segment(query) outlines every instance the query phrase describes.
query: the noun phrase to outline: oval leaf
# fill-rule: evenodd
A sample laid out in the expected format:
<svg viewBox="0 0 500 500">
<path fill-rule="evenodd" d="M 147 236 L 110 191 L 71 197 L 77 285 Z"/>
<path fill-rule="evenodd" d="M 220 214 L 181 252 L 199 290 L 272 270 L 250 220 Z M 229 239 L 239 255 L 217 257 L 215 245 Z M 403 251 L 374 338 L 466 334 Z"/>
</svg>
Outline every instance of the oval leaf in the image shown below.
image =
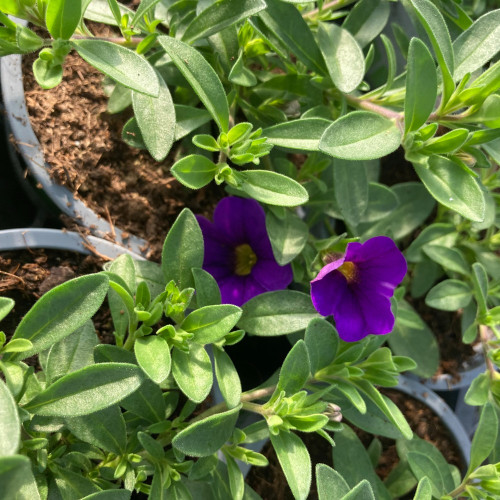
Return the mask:
<svg viewBox="0 0 500 500">
<path fill-rule="evenodd" d="M 250 170 L 239 172 L 238 176 L 242 182 L 239 188 L 258 201 L 272 205 L 285 206 L 297 206 L 306 203 L 309 199 L 307 191 L 299 183 L 288 177 L 274 172 L 263 170 Z"/>
<path fill-rule="evenodd" d="M 32 341 L 33 349 L 14 355 L 14 359 L 24 359 L 44 350 L 73 332 L 91 318 L 102 304 L 108 290 L 108 278 L 102 274 L 94 274 L 73 279 L 54 288 L 41 297 L 23 319 L 16 329 L 13 338 L 24 338 Z"/>
<path fill-rule="evenodd" d="M 335 157 L 351 160 L 362 160 L 379 158 L 388 155 L 399 147 L 401 139 L 401 132 L 394 122 L 377 114 L 365 111 L 354 111 L 338 119 L 326 130 L 321 139 L 319 149 L 323 152 Z"/>
<path fill-rule="evenodd" d="M 19 447 L 21 435 L 21 426 L 18 412 L 17 405 L 12 395 L 4 382 L 0 379 L 0 457 L 15 455 Z"/>
<path fill-rule="evenodd" d="M 166 36 L 161 36 L 157 39 L 179 70 L 190 84 L 195 92 L 214 119 L 222 132 L 228 132 L 229 126 L 229 111 L 227 99 L 221 82 L 215 71 L 205 59 L 197 50 L 182 42 L 173 38 Z"/>
<path fill-rule="evenodd" d="M 266 8 L 266 4 L 264 0 L 239 0 L 236 2 L 233 0 L 219 0 L 214 4 L 209 6 L 193 19 L 186 29 L 182 37 L 183 41 L 189 43 L 203 37 L 207 37 L 221 31 L 225 28 L 249 17 Z"/>
<path fill-rule="evenodd" d="M 241 382 L 235 367 L 231 359 L 226 352 L 218 348 L 214 347 L 213 349 L 215 372 L 220 391 L 228 407 L 232 408 L 238 405 L 240 401 L 242 389 Z"/>
<path fill-rule="evenodd" d="M 71 417 L 84 415 L 104 409 L 120 401 L 137 390 L 144 380 L 143 372 L 138 366 L 125 363 L 101 363 L 86 367 L 61 378 L 38 395 L 23 407 L 28 411 L 39 415 Z"/>
<path fill-rule="evenodd" d="M 241 309 L 235 305 L 227 304 L 221 305 L 211 305 L 203 307 L 192 312 L 185 318 L 180 327 L 186 331 L 194 334 L 193 341 L 202 344 L 214 343 L 224 337 L 236 324 L 240 318 L 242 313 Z"/>
<path fill-rule="evenodd" d="M 302 119 L 283 122 L 263 130 L 262 137 L 267 137 L 269 143 L 280 147 L 297 150 L 312 151 L 318 151 L 320 140 L 324 132 L 333 123 L 329 120 L 318 118 L 302 118 Z"/>
<path fill-rule="evenodd" d="M 468 305 L 472 298 L 472 289 L 464 282 L 452 279 L 448 279 L 433 287 L 426 296 L 425 303 L 431 307 L 442 310 L 449 311 L 455 311 Z"/>
<path fill-rule="evenodd" d="M 172 355 L 172 373 L 175 380 L 184 394 L 190 399 L 195 402 L 200 404 L 208 395 L 213 383 L 212 365 L 209 356 L 202 345 L 195 344 L 191 344 L 189 353 L 187 353 L 174 348 Z"/>
<path fill-rule="evenodd" d="M 464 217 L 473 221 L 479 222 L 484 219 L 485 211 L 485 201 L 483 192 L 474 176 L 463 168 L 451 160 L 438 156 L 431 156 L 428 161 L 428 169 L 425 165 L 414 163 L 415 170 L 425 186 L 435 199 L 447 207 L 457 212 Z"/>
<path fill-rule="evenodd" d="M 211 455 L 219 450 L 232 435 L 239 413 L 240 405 L 231 410 L 213 415 L 192 424 L 178 433 L 172 441 L 172 445 L 186 455 L 198 457 L 202 457 Z"/>
<path fill-rule="evenodd" d="M 110 42 L 102 40 L 76 40 L 71 42 L 74 48 L 84 60 L 119 83 L 131 89 L 154 97 L 158 96 L 160 90 L 158 77 L 155 71 L 149 63 L 142 57 L 132 50 Z"/>
<path fill-rule="evenodd" d="M 423 42 L 417 38 L 412 38 L 409 45 L 406 84 L 406 93 L 404 109 L 405 125 L 405 133 L 419 129 L 425 123 L 432 111 L 436 102 L 437 92 L 437 74 L 434 60 L 429 50 Z"/>
<path fill-rule="evenodd" d="M 171 172 L 177 180 L 187 187 L 193 189 L 199 189 L 210 183 L 215 176 L 219 168 L 216 164 L 206 157 L 198 154 L 193 154 L 185 157 L 176 162 L 171 168 Z"/>
<path fill-rule="evenodd" d="M 54 39 L 63 39 L 68 40 L 73 34 L 79 23 L 82 16 L 82 0 L 49 0 L 46 6 L 45 18 L 46 26 L 48 30 Z"/>
<path fill-rule="evenodd" d="M 170 92 L 162 77 L 158 77 L 159 85 L 159 92 L 157 97 L 153 97 L 139 92 L 132 92 L 132 101 L 135 117 L 141 133 L 141 136 L 148 150 L 153 158 L 159 162 L 165 158 L 170 150 L 174 140 L 176 118 L 174 106 Z"/>
<path fill-rule="evenodd" d="M 287 290 L 263 293 L 253 298 L 243 305 L 243 315 L 238 323 L 238 327 L 253 335 L 264 336 L 273 336 L 284 335 L 305 329 L 311 320 L 319 316 L 313 306 L 309 295 L 296 291 Z"/>
<path fill-rule="evenodd" d="M 170 373 L 171 365 L 171 360 L 170 347 L 164 338 L 152 334 L 151 336 L 138 338 L 134 345 L 134 350 L 138 364 L 151 379 L 158 384 L 164 381 Z"/>
<path fill-rule="evenodd" d="M 342 92 L 349 93 L 355 90 L 363 80 L 365 69 L 365 61 L 363 52 L 356 40 L 348 31 L 332 23 L 323 23 L 319 25 L 318 36 L 319 45 L 327 66 L 329 74 L 335 86 Z"/>
</svg>

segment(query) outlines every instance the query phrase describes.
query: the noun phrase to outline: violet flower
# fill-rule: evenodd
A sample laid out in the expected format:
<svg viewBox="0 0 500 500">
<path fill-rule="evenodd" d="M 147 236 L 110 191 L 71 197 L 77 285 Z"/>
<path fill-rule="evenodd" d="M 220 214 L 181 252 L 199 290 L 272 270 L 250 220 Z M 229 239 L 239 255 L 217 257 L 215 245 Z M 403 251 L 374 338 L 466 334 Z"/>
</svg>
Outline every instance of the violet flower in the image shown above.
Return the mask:
<svg viewBox="0 0 500 500">
<path fill-rule="evenodd" d="M 391 299 L 395 289 L 402 282 L 407 270 L 405 258 L 391 239 L 383 235 L 368 240 L 363 244 L 356 242 L 348 243 L 345 255 L 333 256 L 331 261 L 323 267 L 317 276 L 311 283 L 311 296 L 314 307 L 323 316 L 333 315 L 339 336 L 344 340 L 350 342 L 359 340 L 370 334 L 380 335 L 390 333 L 394 326 L 395 319 L 391 309 Z"/>
<path fill-rule="evenodd" d="M 266 227 L 264 209 L 254 200 L 235 197 L 226 197 L 221 200 L 215 209 L 212 223 L 203 216 L 196 216 L 203 234 L 205 249 L 203 269 L 210 273 L 218 283 L 221 293 L 222 302 L 240 306 L 253 297 L 265 292 L 284 289 L 289 285 L 293 277 L 290 265 L 280 266 L 275 260 Z"/>
</svg>

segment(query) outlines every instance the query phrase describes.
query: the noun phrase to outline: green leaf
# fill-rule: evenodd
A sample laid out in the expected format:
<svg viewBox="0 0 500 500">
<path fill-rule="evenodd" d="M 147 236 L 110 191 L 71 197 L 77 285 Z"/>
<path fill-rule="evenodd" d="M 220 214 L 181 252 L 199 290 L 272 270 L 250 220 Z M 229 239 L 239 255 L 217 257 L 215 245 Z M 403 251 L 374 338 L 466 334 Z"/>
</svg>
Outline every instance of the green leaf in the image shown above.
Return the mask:
<svg viewBox="0 0 500 500">
<path fill-rule="evenodd" d="M 37 489 L 31 466 L 30 458 L 20 455 L 0 457 L 0 498 L 6 499 L 17 499 L 25 498 L 31 500 L 40 500 L 40 496 Z"/>
<path fill-rule="evenodd" d="M 213 382 L 212 366 L 208 355 L 203 346 L 194 343 L 190 345 L 190 351 L 187 353 L 174 348 L 172 355 L 172 373 L 175 380 L 184 394 L 190 399 L 196 403 L 201 403 L 208 395 L 212 386 Z"/>
<path fill-rule="evenodd" d="M 332 498 L 341 498 L 348 493 L 350 489 L 348 484 L 338 472 L 330 467 L 323 463 L 318 463 L 316 466 L 316 481 L 319 500 L 329 500 Z"/>
<path fill-rule="evenodd" d="M 477 428 L 472 441 L 469 467 L 467 471 L 467 476 L 483 463 L 494 448 L 498 431 L 498 419 L 496 411 L 492 404 L 487 402 L 481 411 L 481 414 Z"/>
<path fill-rule="evenodd" d="M 310 366 L 307 347 L 303 340 L 298 340 L 294 345 L 286 357 L 280 370 L 277 387 L 276 391 L 285 391 L 286 396 L 291 396 L 303 389 L 303 388 L 310 376 Z"/>
<path fill-rule="evenodd" d="M 219 305 L 221 302 L 221 296 L 218 284 L 214 278 L 209 273 L 202 269 L 193 267 L 192 272 L 194 279 L 196 295 L 196 301 L 199 308 L 210 305 Z"/>
<path fill-rule="evenodd" d="M 171 279 L 175 281 L 180 290 L 190 287 L 194 287 L 194 280 L 192 274 L 192 268 L 201 268 L 203 263 L 204 245 L 202 233 L 198 223 L 194 215 L 188 208 L 183 209 L 170 229 L 164 243 L 162 253 L 162 261 L 161 265 L 164 278 L 167 284 Z"/>
<path fill-rule="evenodd" d="M 245 66 L 244 61 L 244 55 L 243 50 L 232 67 L 228 76 L 229 81 L 234 84 L 246 87 L 251 87 L 255 86 L 258 82 L 257 78 L 253 72 Z"/>
<path fill-rule="evenodd" d="M 354 488 L 360 481 L 367 480 L 371 485 L 376 494 L 376 498 L 380 500 L 388 500 L 391 498 L 382 482 L 375 473 L 369 455 L 353 430 L 344 425 L 343 431 L 335 433 L 335 439 L 336 445 L 332 450 L 333 457 L 336 471 L 343 477 L 344 477 L 350 488 Z"/>
<path fill-rule="evenodd" d="M 184 137 L 201 126 L 210 121 L 211 117 L 209 113 L 204 109 L 197 108 L 190 106 L 174 104 L 176 117 L 175 132 L 175 136 L 174 138 L 176 141 Z"/>
<path fill-rule="evenodd" d="M 15 304 L 14 300 L 10 298 L 6 297 L 0 297 L 0 321 L 6 317 L 13 308 Z"/>
<path fill-rule="evenodd" d="M 241 179 L 241 184 L 237 187 L 258 201 L 272 205 L 292 207 L 306 203 L 308 200 L 308 194 L 304 187 L 289 177 L 271 171 L 263 170 L 249 170 L 238 173 L 238 178 Z"/>
<path fill-rule="evenodd" d="M 241 316 L 242 312 L 239 307 L 229 304 L 211 305 L 203 307 L 192 312 L 184 319 L 180 326 L 183 330 L 194 334 L 192 341 L 201 344 L 208 344 L 216 342 L 224 337 L 236 324 Z"/>
<path fill-rule="evenodd" d="M 433 156 L 429 158 L 428 166 L 420 164 L 414 163 L 415 170 L 428 190 L 437 201 L 449 208 L 457 212 L 464 217 L 473 221 L 480 222 L 483 220 L 485 212 L 485 201 L 483 193 L 478 182 L 471 172 L 467 171 L 463 168 L 451 160 L 440 156 Z"/>
<path fill-rule="evenodd" d="M 409 356 L 419 365 L 412 372 L 422 377 L 431 377 L 437 371 L 439 364 L 439 348 L 435 337 L 432 331 L 413 308 L 406 301 L 402 300 L 398 302 L 398 312 L 394 329 L 388 337 L 388 342 L 395 355 L 403 356 Z"/>
<path fill-rule="evenodd" d="M 105 490 L 83 497 L 82 500 L 130 500 L 131 496 L 131 491 L 124 489 L 118 490 Z"/>
<path fill-rule="evenodd" d="M 405 252 L 406 259 L 410 262 L 421 262 L 425 260 L 424 248 L 428 245 L 435 245 L 453 247 L 456 241 L 457 233 L 454 225 L 445 223 L 433 223 L 423 229 L 421 233 L 415 238 Z"/>
<path fill-rule="evenodd" d="M 311 320 L 319 316 L 313 306 L 309 295 L 301 292 L 288 290 L 269 292 L 261 294 L 251 299 L 242 306 L 243 314 L 238 323 L 238 327 L 253 335 L 264 336 L 271 336 L 284 335 L 305 329 Z"/>
<path fill-rule="evenodd" d="M 91 318 L 101 305 L 106 295 L 108 288 L 108 278 L 102 274 L 94 274 L 73 279 L 54 288 L 42 296 L 25 316 L 17 328 L 12 339 L 22 338 L 30 340 L 33 345 L 33 349 L 14 355 L 8 359 L 24 359 L 48 348 L 73 332 Z"/>
<path fill-rule="evenodd" d="M 362 217 L 361 221 L 362 223 L 369 222 L 374 222 L 388 215 L 399 206 L 399 202 L 397 196 L 391 188 L 374 182 L 369 182 L 368 189 L 368 206 Z"/>
<path fill-rule="evenodd" d="M 205 9 L 195 17 L 188 26 L 183 34 L 182 39 L 185 43 L 190 43 L 200 38 L 207 37 L 223 30 L 223 29 L 247 18 L 266 8 L 266 4 L 264 0 L 239 0 L 237 3 L 232 0 L 219 0 Z"/>
<path fill-rule="evenodd" d="M 45 17 L 46 27 L 54 39 L 63 39 L 67 40 L 72 36 L 78 25 L 82 16 L 82 0 L 48 0 L 46 6 Z"/>
<path fill-rule="evenodd" d="M 129 49 L 108 41 L 100 40 L 73 40 L 71 43 L 73 47 L 84 60 L 122 85 L 138 92 L 155 97 L 159 95 L 160 89 L 159 79 L 155 71 L 149 63 L 142 57 L 135 52 Z"/>
<path fill-rule="evenodd" d="M 127 444 L 126 427 L 125 422 L 120 409 L 116 404 L 100 411 L 79 417 L 67 418 L 65 424 L 70 431 L 79 439 L 85 442 L 93 445 L 106 451 L 119 455 L 124 454 Z"/>
<path fill-rule="evenodd" d="M 85 415 L 108 407 L 118 402 L 138 389 L 144 380 L 144 376 L 141 369 L 135 365 L 124 363 L 101 363 L 86 367 L 63 377 L 59 379 L 26 404 L 23 408 L 32 413 L 44 416 L 58 416 L 69 417 Z"/>
<path fill-rule="evenodd" d="M 468 305 L 472 298 L 472 291 L 468 284 L 454 279 L 449 279 L 439 283 L 430 290 L 426 297 L 425 302 L 428 306 L 438 309 L 448 311 L 455 311 Z"/>
<path fill-rule="evenodd" d="M 414 500 L 427 500 L 431 497 L 432 493 L 432 484 L 428 477 L 425 476 L 419 481 L 417 489 L 415 493 Z"/>
<path fill-rule="evenodd" d="M 96 334 L 93 323 L 89 320 L 85 324 L 70 335 L 52 346 L 48 355 L 45 371 L 48 383 L 62 376 L 80 369 L 93 363 L 93 351 L 95 346 L 99 344 L 99 340 Z"/>
<path fill-rule="evenodd" d="M 444 18 L 435 5 L 429 0 L 410 0 L 415 10 L 418 17 L 430 39 L 432 45 L 442 73 L 444 85 L 443 86 L 443 100 L 446 104 L 454 89 L 452 76 L 454 72 L 454 56 L 450 36 Z"/>
<path fill-rule="evenodd" d="M 349 31 L 338 26 L 332 23 L 319 23 L 318 38 L 319 46 L 323 55 L 330 76 L 335 86 L 343 93 L 349 93 L 355 90 L 363 80 L 365 69 L 365 63 L 363 51 Z"/>
<path fill-rule="evenodd" d="M 271 442 L 276 452 L 278 459 L 286 478 L 288 484 L 296 500 L 305 500 L 308 496 L 311 484 L 311 460 L 309 454 L 305 445 L 297 435 L 288 431 L 280 431 L 278 435 L 270 435 Z"/>
<path fill-rule="evenodd" d="M 6 385 L 1 379 L 0 382 L 0 457 L 15 455 L 19 448 L 21 436 L 21 426 L 16 402 Z"/>
<path fill-rule="evenodd" d="M 132 92 L 132 101 L 135 117 L 141 133 L 142 138 L 148 150 L 153 158 L 159 162 L 165 159 L 170 150 L 174 140 L 176 118 L 174 105 L 172 99 L 169 89 L 162 77 L 158 75 L 159 88 L 159 92 L 156 97 L 138 92 Z"/>
<path fill-rule="evenodd" d="M 498 53 L 499 49 L 498 41 L 500 37 L 500 9 L 488 12 L 475 21 L 469 28 L 458 36 L 453 44 L 453 50 L 455 58 L 455 69 L 453 74 L 455 81 L 459 81 L 468 73 L 472 73 L 483 66 Z"/>
<path fill-rule="evenodd" d="M 17 352 L 23 352 L 32 349 L 33 344 L 29 340 L 25 339 L 14 339 L 9 342 L 1 349 L 2 353 Z M 0 340 L 2 337 L 0 334 Z"/>
<path fill-rule="evenodd" d="M 300 218 L 290 211 L 286 210 L 284 219 L 279 219 L 270 210 L 266 215 L 266 227 L 273 251 L 274 256 L 278 264 L 283 266 L 292 261 L 295 257 L 301 253 L 307 242 L 309 234 L 308 226 Z"/>
<path fill-rule="evenodd" d="M 318 371 L 332 363 L 336 356 L 339 342 L 339 337 L 332 324 L 322 318 L 315 318 L 310 321 L 306 329 L 304 338 L 307 348 L 312 376 Z"/>
<path fill-rule="evenodd" d="M 52 89 L 61 83 L 63 75 L 63 69 L 61 64 L 55 64 L 51 61 L 43 60 L 40 57 L 33 62 L 33 74 L 38 84 L 44 89 Z"/>
<path fill-rule="evenodd" d="M 368 200 L 369 186 L 366 171 L 362 162 L 356 162 L 347 160 L 338 159 L 334 160 L 333 175 L 335 198 L 346 223 L 353 226 L 357 226 L 361 220 L 368 206 Z M 349 189 L 345 188 L 349 185 Z"/>
<path fill-rule="evenodd" d="M 203 155 L 193 154 L 182 158 L 173 165 L 171 169 L 171 172 L 177 180 L 187 187 L 193 189 L 199 189 L 210 183 L 216 175 L 219 168 L 215 163 Z"/>
<path fill-rule="evenodd" d="M 137 26 L 137 25 L 149 10 L 154 16 L 153 8 L 160 0 L 142 0 L 138 6 L 136 11 L 131 21 L 131 26 Z"/>
<path fill-rule="evenodd" d="M 411 469 L 418 481 L 425 478 L 428 478 L 431 484 L 432 494 L 433 497 L 440 498 L 446 492 L 440 470 L 437 465 L 432 459 L 432 458 L 422 453 L 415 451 L 410 451 L 407 455 L 407 459 Z"/>
<path fill-rule="evenodd" d="M 437 245 L 428 245 L 423 248 L 424 253 L 432 260 L 447 269 L 467 276 L 470 272 L 470 268 L 463 254 L 458 249 Z"/>
<path fill-rule="evenodd" d="M 173 62 L 189 83 L 204 105 L 216 122 L 222 132 L 228 132 L 229 126 L 229 110 L 226 96 L 221 81 L 211 66 L 197 50 L 182 42 L 173 38 L 166 36 L 159 36 L 158 40 Z"/>
<path fill-rule="evenodd" d="M 211 455 L 219 450 L 231 436 L 235 427 L 241 405 L 227 411 L 216 414 L 194 423 L 190 425 L 177 434 L 172 441 L 172 445 L 186 455 L 198 457 L 202 457 Z"/>
<path fill-rule="evenodd" d="M 458 150 L 467 140 L 469 132 L 466 128 L 460 128 L 451 131 L 439 137 L 428 140 L 423 148 L 418 151 L 425 154 L 441 154 L 452 153 Z"/>
<path fill-rule="evenodd" d="M 374 224 L 361 223 L 358 229 L 365 239 L 383 234 L 391 237 L 396 240 L 401 239 L 410 234 L 423 223 L 432 212 L 435 205 L 435 201 L 422 184 L 415 182 L 406 182 L 392 186 L 391 190 L 397 197 L 399 201 L 397 208 L 393 209 L 389 215 L 381 219 Z"/>
<path fill-rule="evenodd" d="M 164 338 L 154 335 L 145 337 L 141 337 L 136 340 L 134 346 L 134 352 L 138 363 L 151 380 L 158 384 L 164 381 L 170 373 L 171 361 L 170 347 Z"/>
<path fill-rule="evenodd" d="M 267 8 L 259 13 L 259 22 L 255 23 L 259 31 L 264 31 L 265 36 L 269 39 L 273 48 L 277 48 L 279 54 L 288 59 L 290 53 L 294 54 L 308 69 L 321 74 L 326 74 L 323 58 L 309 26 L 295 6 L 287 4 L 278 0 L 266 0 Z"/>
<path fill-rule="evenodd" d="M 162 392 L 158 385 L 149 379 L 146 379 L 141 386 L 140 390 L 136 391 L 121 401 L 119 405 L 134 414 L 152 423 L 162 422 L 165 420 L 166 406 L 165 400 L 162 396 Z"/>
<path fill-rule="evenodd" d="M 262 137 L 266 137 L 269 143 L 277 146 L 289 149 L 307 151 L 318 151 L 320 140 L 324 132 L 333 122 L 322 118 L 302 118 L 296 120 L 280 123 L 264 129 L 262 133 Z"/>
<path fill-rule="evenodd" d="M 326 130 L 321 139 L 319 147 L 321 151 L 334 157 L 350 160 L 365 160 L 379 158 L 387 155 L 394 151 L 400 146 L 401 132 L 394 122 L 380 115 L 366 111 L 354 111 L 338 119 Z"/>
<path fill-rule="evenodd" d="M 353 6 L 345 20 L 342 27 L 351 33 L 361 47 L 365 47 L 381 33 L 385 26 L 389 18 L 390 10 L 390 3 L 384 0 L 360 0 Z"/>
<path fill-rule="evenodd" d="M 406 83 L 406 92 L 404 109 L 405 123 L 405 134 L 412 131 L 418 130 L 427 120 L 434 108 L 436 102 L 437 92 L 437 75 L 434 60 L 430 52 L 424 43 L 419 38 L 412 38 L 409 46 L 407 70 Z"/>
<path fill-rule="evenodd" d="M 221 393 L 228 407 L 229 408 L 233 408 L 240 403 L 242 389 L 240 379 L 235 367 L 231 359 L 224 350 L 213 347 L 213 351 L 215 371 L 216 376 Z"/>
<path fill-rule="evenodd" d="M 109 267 L 109 271 L 119 276 L 123 281 L 122 283 L 118 281 L 118 284 L 123 285 L 129 295 L 134 296 L 136 289 L 136 273 L 134 261 L 130 255 L 124 254 L 118 257 L 112 261 Z"/>
<path fill-rule="evenodd" d="M 490 379 L 488 373 L 484 372 L 479 375 L 474 379 L 470 385 L 464 398 L 466 403 L 471 406 L 482 406 L 486 404 L 488 400 L 489 395 L 490 383 Z"/>
<path fill-rule="evenodd" d="M 351 491 L 342 498 L 342 500 L 376 500 L 374 495 L 373 490 L 370 484 L 367 480 L 363 480 L 355 486 Z"/>
</svg>

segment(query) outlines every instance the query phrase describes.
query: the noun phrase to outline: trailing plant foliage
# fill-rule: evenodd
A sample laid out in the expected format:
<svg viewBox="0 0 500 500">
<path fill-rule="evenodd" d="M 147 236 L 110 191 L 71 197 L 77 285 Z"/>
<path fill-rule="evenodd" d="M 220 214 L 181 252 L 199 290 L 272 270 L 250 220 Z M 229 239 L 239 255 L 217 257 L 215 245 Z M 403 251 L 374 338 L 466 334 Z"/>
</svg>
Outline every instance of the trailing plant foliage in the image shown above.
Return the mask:
<svg viewBox="0 0 500 500">
<path fill-rule="evenodd" d="M 183 210 L 166 237 L 160 265 L 120 256 L 100 273 L 71 280 L 45 294 L 19 324 L 11 339 L 0 331 L 0 498 L 128 499 L 134 490 L 153 498 L 259 498 L 244 481 L 239 462 L 266 467 L 268 459 L 246 446 L 269 437 L 295 499 L 307 498 L 314 473 L 319 498 L 397 498 L 414 490 L 414 498 L 494 498 L 499 494 L 500 322 L 499 251 L 500 64 L 498 60 L 500 13 L 491 2 L 438 0 L 345 0 L 323 1 L 263 0 L 142 0 L 135 11 L 114 0 L 0 0 L 0 55 L 38 53 L 32 71 L 43 89 L 60 84 L 66 55 L 73 50 L 104 74 L 110 110 L 117 112 L 131 105 L 134 116 L 124 125 L 123 139 L 133 147 L 146 148 L 157 161 L 165 159 L 175 143 L 180 148 L 170 172 L 190 190 L 212 183 L 223 184 L 230 196 L 217 207 L 212 222 Z M 411 304 L 422 297 L 431 309 L 460 313 L 463 343 L 477 342 L 485 354 L 486 370 L 471 385 L 465 401 L 482 409 L 466 472 L 451 467 L 436 448 L 414 436 L 402 413 L 378 388 L 395 386 L 402 371 L 428 377 L 436 372 L 439 356 L 435 335 Z M 226 349 L 247 335 L 264 337 L 288 335 L 291 348 L 281 367 L 266 384 L 243 392 L 239 373 Z M 401 464 L 383 483 L 373 471 L 377 442 L 367 452 L 348 424 L 394 439 Z M 317 433 L 334 446 L 335 470 L 321 463 L 313 472 L 302 433 Z M 388 185 L 382 181 L 393 157 L 379 161 L 400 148 L 412 166 L 411 180 Z M 100 345 L 91 319 L 104 302 L 111 312 L 115 345 Z M 88 28 L 88 20 L 115 26 L 115 37 L 98 38 Z M 0 297 L 0 320 L 15 306 L 10 299 Z M 388 20 L 397 7 L 407 17 L 403 26 Z M 37 354 L 41 369 L 37 372 L 24 361 Z M 214 386 L 219 388 L 224 402 L 209 401 Z"/>
</svg>

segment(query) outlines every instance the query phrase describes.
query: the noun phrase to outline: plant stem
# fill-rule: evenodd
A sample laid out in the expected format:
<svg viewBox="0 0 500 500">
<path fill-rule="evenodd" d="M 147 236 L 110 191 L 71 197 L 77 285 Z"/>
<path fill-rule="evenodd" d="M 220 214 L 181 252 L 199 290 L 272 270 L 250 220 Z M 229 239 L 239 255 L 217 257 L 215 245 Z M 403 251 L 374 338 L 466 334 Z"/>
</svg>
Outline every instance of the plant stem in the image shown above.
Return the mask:
<svg viewBox="0 0 500 500">
<path fill-rule="evenodd" d="M 120 45 L 129 47 L 133 46 L 137 46 L 144 38 L 138 37 L 132 37 L 129 39 L 122 37 L 99 37 L 80 35 L 73 35 L 72 38 L 74 40 L 98 40 L 111 42 Z"/>
<path fill-rule="evenodd" d="M 346 100 L 355 107 L 359 108 L 376 113 L 389 119 L 396 120 L 397 122 L 401 122 L 403 118 L 403 114 L 386 108 L 377 104 L 376 104 L 369 100 L 365 100 L 352 95 L 345 95 Z"/>
<path fill-rule="evenodd" d="M 333 0 L 323 5 L 321 10 L 318 8 L 312 10 L 305 13 L 302 17 L 306 19 L 308 18 L 312 18 L 316 16 L 327 9 L 336 10 L 356 1 L 357 0 Z"/>
<path fill-rule="evenodd" d="M 479 325 L 479 333 L 485 359 L 486 364 L 490 377 L 490 378 L 494 380 L 497 374 L 495 366 L 491 360 L 488 356 L 488 331 L 486 325 Z"/>
</svg>

